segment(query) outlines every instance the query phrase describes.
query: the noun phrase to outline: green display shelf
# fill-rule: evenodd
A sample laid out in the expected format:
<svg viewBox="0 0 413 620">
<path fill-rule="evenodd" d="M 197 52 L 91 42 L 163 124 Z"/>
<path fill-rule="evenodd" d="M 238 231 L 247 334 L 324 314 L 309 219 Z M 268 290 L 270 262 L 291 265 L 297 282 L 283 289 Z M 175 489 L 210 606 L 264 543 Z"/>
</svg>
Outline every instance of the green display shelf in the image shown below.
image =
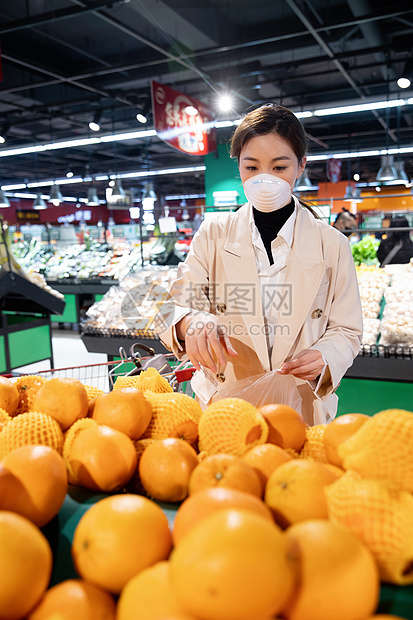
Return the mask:
<svg viewBox="0 0 413 620">
<path fill-rule="evenodd" d="M 50 325 L 46 324 L 35 327 L 28 327 L 15 332 L 11 332 L 8 337 L 9 341 L 10 364 L 11 368 L 16 368 L 42 360 L 52 358 L 52 351 L 50 333 Z"/>
<path fill-rule="evenodd" d="M 338 407 L 338 415 L 357 412 L 372 415 L 382 410 L 394 408 L 405 409 L 409 411 L 413 411 L 413 382 L 401 382 L 363 379 L 343 378 L 337 392 L 339 400 Z M 404 364 L 410 364 L 407 360 Z"/>
<path fill-rule="evenodd" d="M 59 323 L 79 323 L 78 308 L 78 299 L 77 295 L 73 294 L 64 294 L 65 306 L 63 313 L 64 314 L 58 315 L 51 314 L 51 321 Z"/>
</svg>

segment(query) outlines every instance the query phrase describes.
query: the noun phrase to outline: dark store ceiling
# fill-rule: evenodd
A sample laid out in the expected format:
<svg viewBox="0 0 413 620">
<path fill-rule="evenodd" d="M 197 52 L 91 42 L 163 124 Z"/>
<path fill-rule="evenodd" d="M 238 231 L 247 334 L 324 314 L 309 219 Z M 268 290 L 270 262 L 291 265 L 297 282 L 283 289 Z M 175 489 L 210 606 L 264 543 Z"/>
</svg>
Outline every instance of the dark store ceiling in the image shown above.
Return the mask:
<svg viewBox="0 0 413 620">
<path fill-rule="evenodd" d="M 154 128 L 151 116 L 145 126 L 138 123 L 136 113 L 150 105 L 150 83 L 152 79 L 201 100 L 215 111 L 217 120 L 236 119 L 248 109 L 270 101 L 284 104 L 296 112 L 405 99 L 403 106 L 304 118 L 312 156 L 400 147 L 413 147 L 413 88 L 400 89 L 395 81 L 405 71 L 412 73 L 413 11 L 412 1 L 356 0 L 112 0 L 14 0 L 0 3 L 0 34 L 3 80 L 0 84 L 0 133 L 7 131 L 5 144 L 0 145 L 0 152 L 29 145 L 91 137 L 88 123 L 97 111 L 101 111 L 101 136 Z M 0 158 L 1 185 L 27 183 L 63 177 L 70 168 L 79 177 L 204 165 L 203 158 L 181 153 L 166 145 L 156 136 L 10 156 Z M 204 192 L 203 172 L 155 176 L 155 189 L 163 195 Z M 374 181 L 381 157 L 351 158 L 351 174 L 359 172 L 363 182 Z M 325 182 L 325 161 L 310 161 L 311 180 Z M 233 109 L 226 113 L 218 110 L 219 96 L 228 93 L 233 96 Z M 141 192 L 145 178 L 122 179 L 123 187 Z M 85 183 L 65 186 L 65 193 L 79 197 L 86 194 Z M 410 180 L 413 176 L 413 149 L 401 155 Z M 219 143 L 228 142 L 234 127 L 216 130 Z M 349 161 L 343 160 L 342 177 L 347 178 Z M 102 197 L 107 181 L 96 184 Z"/>
</svg>

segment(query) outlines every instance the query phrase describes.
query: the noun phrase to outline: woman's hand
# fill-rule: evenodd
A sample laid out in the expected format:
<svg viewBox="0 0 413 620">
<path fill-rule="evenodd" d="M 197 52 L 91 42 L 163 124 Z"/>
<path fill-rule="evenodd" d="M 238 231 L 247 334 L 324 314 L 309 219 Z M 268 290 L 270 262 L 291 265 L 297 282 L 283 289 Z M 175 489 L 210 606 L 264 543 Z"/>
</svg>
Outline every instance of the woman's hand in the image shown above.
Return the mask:
<svg viewBox="0 0 413 620">
<path fill-rule="evenodd" d="M 290 362 L 284 363 L 279 371 L 279 374 L 290 374 L 300 379 L 308 381 L 316 379 L 322 372 L 324 368 L 324 360 L 320 352 L 314 349 L 305 349 L 295 356 Z"/>
<path fill-rule="evenodd" d="M 237 352 L 232 348 L 229 337 L 225 334 L 225 329 L 221 322 L 212 314 L 204 312 L 195 312 L 185 316 L 176 326 L 178 337 L 185 341 L 185 346 L 186 352 L 191 362 L 196 370 L 200 370 L 202 366 L 209 369 L 215 374 L 217 371 L 217 366 L 211 354 L 213 353 L 220 367 L 224 369 L 226 362 L 224 352 L 226 351 L 231 356 L 236 356 Z"/>
</svg>

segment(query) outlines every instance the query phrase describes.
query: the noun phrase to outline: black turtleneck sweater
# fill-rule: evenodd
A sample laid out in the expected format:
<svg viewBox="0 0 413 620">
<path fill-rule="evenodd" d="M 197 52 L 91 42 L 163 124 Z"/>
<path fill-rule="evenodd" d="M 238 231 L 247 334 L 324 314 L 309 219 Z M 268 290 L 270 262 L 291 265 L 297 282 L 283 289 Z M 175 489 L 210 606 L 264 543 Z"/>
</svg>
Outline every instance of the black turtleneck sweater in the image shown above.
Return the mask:
<svg viewBox="0 0 413 620">
<path fill-rule="evenodd" d="M 282 208 L 268 213 L 259 211 L 254 206 L 253 209 L 254 222 L 260 234 L 271 265 L 274 263 L 271 248 L 271 243 L 277 236 L 280 230 L 290 216 L 293 214 L 295 206 L 293 198 L 290 203 Z"/>
</svg>

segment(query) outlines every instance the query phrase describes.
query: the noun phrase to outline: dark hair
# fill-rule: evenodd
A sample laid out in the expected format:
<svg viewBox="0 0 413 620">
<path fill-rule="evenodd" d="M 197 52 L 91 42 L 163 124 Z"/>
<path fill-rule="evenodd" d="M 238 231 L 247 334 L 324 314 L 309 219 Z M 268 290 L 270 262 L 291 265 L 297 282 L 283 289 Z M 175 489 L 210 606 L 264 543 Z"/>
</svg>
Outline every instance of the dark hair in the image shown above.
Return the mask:
<svg viewBox="0 0 413 620">
<path fill-rule="evenodd" d="M 408 242 L 410 239 L 410 231 L 406 230 L 407 231 L 396 231 L 388 233 L 387 238 L 393 242 L 397 242 L 401 240 L 404 242 Z M 409 226 L 408 219 L 404 216 L 391 217 L 389 229 L 394 228 L 408 228 Z"/>
<path fill-rule="evenodd" d="M 335 224 L 344 219 L 344 220 L 347 219 L 347 222 L 349 217 L 355 221 L 357 221 L 357 220 L 356 216 L 347 209 L 346 208 L 342 208 L 342 210 L 337 216 L 335 220 Z"/>
<path fill-rule="evenodd" d="M 299 162 L 305 157 L 307 150 L 308 142 L 304 128 L 300 121 L 291 110 L 280 105 L 272 104 L 266 104 L 246 114 L 236 129 L 231 140 L 231 157 L 239 159 L 242 148 L 254 137 L 271 133 L 277 134 L 288 143 L 296 155 Z"/>
<path fill-rule="evenodd" d="M 241 152 L 244 147 L 252 138 L 273 133 L 281 137 L 284 141 L 288 143 L 295 154 L 300 164 L 307 152 L 308 144 L 306 133 L 302 124 L 295 114 L 290 110 L 280 105 L 269 103 L 255 109 L 246 114 L 234 132 L 230 144 L 230 156 L 239 160 Z M 299 202 L 310 211 L 315 218 L 319 219 L 319 217 L 308 203 L 299 198 Z"/>
</svg>

